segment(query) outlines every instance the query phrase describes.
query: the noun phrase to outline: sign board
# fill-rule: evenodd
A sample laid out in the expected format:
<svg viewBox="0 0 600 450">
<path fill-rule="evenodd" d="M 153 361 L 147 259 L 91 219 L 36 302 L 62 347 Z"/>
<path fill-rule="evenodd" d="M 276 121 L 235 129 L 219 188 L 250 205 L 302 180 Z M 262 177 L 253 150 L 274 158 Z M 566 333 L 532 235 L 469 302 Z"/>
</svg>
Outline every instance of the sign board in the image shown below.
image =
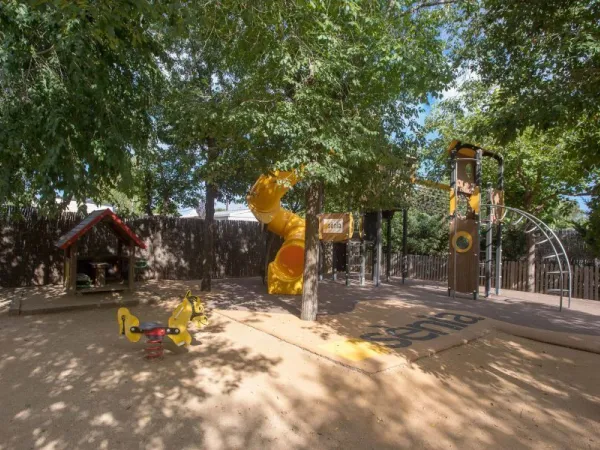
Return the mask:
<svg viewBox="0 0 600 450">
<path fill-rule="evenodd" d="M 319 236 L 320 240 L 334 242 L 344 242 L 352 238 L 354 225 L 352 215 L 349 213 L 330 213 L 328 214 L 323 214 L 319 215 Z"/>
</svg>

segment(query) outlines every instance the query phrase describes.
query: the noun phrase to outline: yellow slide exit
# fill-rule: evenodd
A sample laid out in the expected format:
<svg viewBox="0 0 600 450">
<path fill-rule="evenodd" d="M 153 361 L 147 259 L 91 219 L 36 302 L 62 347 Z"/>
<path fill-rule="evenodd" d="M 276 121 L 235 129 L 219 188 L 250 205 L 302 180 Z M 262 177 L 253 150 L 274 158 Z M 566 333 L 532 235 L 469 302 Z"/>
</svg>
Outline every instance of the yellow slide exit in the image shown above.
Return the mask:
<svg viewBox="0 0 600 450">
<path fill-rule="evenodd" d="M 281 207 L 280 201 L 290 188 L 298 182 L 298 176 L 292 172 L 277 171 L 272 175 L 262 175 L 253 186 L 247 197 L 247 202 L 250 209 L 259 222 L 268 224 L 268 230 L 282 237 L 284 241 L 273 262 L 269 263 L 267 276 L 268 294 L 286 294 L 297 295 L 302 293 L 303 281 L 305 234 L 305 221 L 297 215 Z"/>
</svg>

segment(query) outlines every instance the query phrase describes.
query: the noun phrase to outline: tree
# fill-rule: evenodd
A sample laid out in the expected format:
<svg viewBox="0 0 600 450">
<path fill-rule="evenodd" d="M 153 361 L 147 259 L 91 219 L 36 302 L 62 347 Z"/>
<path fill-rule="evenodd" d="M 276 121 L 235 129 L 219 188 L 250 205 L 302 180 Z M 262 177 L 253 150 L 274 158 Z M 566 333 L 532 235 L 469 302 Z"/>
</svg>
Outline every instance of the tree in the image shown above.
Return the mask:
<svg viewBox="0 0 600 450">
<path fill-rule="evenodd" d="M 356 1 L 312 1 L 305 4 L 293 2 L 273 2 L 257 8 L 245 8 L 234 2 L 221 2 L 210 15 L 221 13 L 222 29 L 210 28 L 213 33 L 230 38 L 227 54 L 232 60 L 227 64 L 235 82 L 236 114 L 239 120 L 250 125 L 248 133 L 256 160 L 266 168 L 297 170 L 306 183 L 306 235 L 302 319 L 314 320 L 317 308 L 317 258 L 316 219 L 320 186 L 325 183 L 327 192 L 345 186 L 347 196 L 356 197 L 370 185 L 365 173 L 390 159 L 394 154 L 389 148 L 393 135 L 398 145 L 409 141 L 404 130 L 416 126 L 420 102 L 426 101 L 426 93 L 442 90 L 450 76 L 443 52 L 444 44 L 439 35 L 439 26 L 443 18 L 442 10 L 425 8 L 414 10 L 414 2 L 367 3 Z"/>
<path fill-rule="evenodd" d="M 203 5 L 193 4 L 186 10 L 185 23 L 186 34 L 171 43 L 171 52 L 175 55 L 173 68 L 170 74 L 172 89 L 166 103 L 166 120 L 170 127 L 174 145 L 190 154 L 195 166 L 194 175 L 197 180 L 202 180 L 205 190 L 204 201 L 201 206 L 205 225 L 202 272 L 202 290 L 211 291 L 211 276 L 214 257 L 214 220 L 215 202 L 219 199 L 228 202 L 245 194 L 254 175 L 252 170 L 253 162 L 252 153 L 248 151 L 248 129 L 237 117 L 235 107 L 238 103 L 234 97 L 237 86 L 236 78 L 243 68 L 226 56 L 233 50 L 232 44 L 237 38 L 228 35 L 228 21 L 234 17 L 227 12 L 236 13 L 228 4 Z"/>
<path fill-rule="evenodd" d="M 214 138 L 217 151 L 205 167 L 207 179 L 216 185 L 241 166 L 254 180 L 261 173 L 274 169 L 296 170 L 305 181 L 307 218 L 304 303 L 311 302 L 307 319 L 313 319 L 316 312 L 316 284 L 309 281 L 317 274 L 315 217 L 320 186 L 324 184 L 337 188 L 342 185 L 349 187 L 348 195 L 355 197 L 369 185 L 364 173 L 393 156 L 389 148 L 392 135 L 399 144 L 407 142 L 404 131 L 415 127 L 420 103 L 426 100 L 427 93 L 442 90 L 450 75 L 443 53 L 444 44 L 438 33 L 444 13 L 436 8 L 414 9 L 414 2 L 365 3 L 357 1 L 272 2 L 251 8 L 232 0 L 228 0 L 189 10 L 188 39 L 183 45 L 182 59 L 174 66 L 181 69 L 181 81 L 187 86 L 186 95 L 179 95 L 178 136 L 187 136 L 191 146 L 204 147 L 208 138 Z"/>
<path fill-rule="evenodd" d="M 600 99 L 600 2 L 587 0 L 534 0 L 528 1 L 504 0 L 455 1 L 455 42 L 453 55 L 457 66 L 462 68 L 488 90 L 495 93 L 485 101 L 486 119 L 480 132 L 484 135 L 493 136 L 500 145 L 513 142 L 523 134 L 551 135 L 559 138 L 567 153 L 566 157 L 576 161 L 590 179 L 588 191 L 593 197 L 589 204 L 592 217 L 600 215 L 596 209 L 600 204 L 600 189 L 598 171 L 600 167 Z M 592 241 L 600 241 L 600 221 L 589 220 L 587 234 Z"/>
<path fill-rule="evenodd" d="M 500 153 L 504 159 L 505 201 L 507 205 L 521 209 L 534 215 L 551 224 L 560 216 L 556 213 L 568 203 L 572 196 L 584 195 L 588 189 L 592 174 L 581 169 L 581 164 L 570 156 L 570 148 L 563 135 L 555 130 L 549 130 L 543 133 L 537 132 L 531 127 L 524 130 L 511 141 L 503 144 L 491 133 L 486 135 L 482 131 L 490 129 L 485 126 L 491 120 L 487 105 L 487 99 L 496 96 L 495 92 L 490 93 L 482 83 L 475 82 L 464 85 L 462 96 L 440 103 L 426 121 L 426 132 L 435 131 L 435 136 L 431 139 L 424 153 L 425 165 L 432 168 L 431 175 L 438 179 L 448 173 L 446 163 L 447 155 L 445 150 L 450 140 L 457 139 Z M 529 233 L 527 242 L 528 266 L 528 287 L 533 290 L 535 247 L 533 235 Z M 483 184 L 495 183 L 496 171 L 491 167 L 487 171 L 484 165 L 484 175 Z"/>
<path fill-rule="evenodd" d="M 176 17 L 170 1 L 135 1 L 71 2 L 67 0 L 30 2 L 12 0 L 4 3 L 0 9 L 0 196 L 0 203 L 30 204 L 34 201 L 41 206 L 56 208 L 55 199 L 58 193 L 67 202 L 73 199 L 82 202 L 87 198 L 100 199 L 111 189 L 128 190 L 131 186 L 131 157 L 147 147 L 151 126 L 150 109 L 164 84 L 160 61 L 165 61 L 162 40 L 168 17 Z"/>
<path fill-rule="evenodd" d="M 478 0 L 458 2 L 456 24 L 460 31 L 456 36 L 454 55 L 456 63 L 475 75 L 486 88 L 495 90 L 495 94 L 487 103 L 489 128 L 502 144 L 511 141 L 518 135 L 529 129 L 542 132 L 552 129 L 564 136 L 565 142 L 575 153 L 576 157 L 585 156 L 587 165 L 597 167 L 600 163 L 599 130 L 596 125 L 600 119 L 600 99 L 597 94 L 600 89 L 600 3 L 588 0 L 533 0 L 524 2 L 515 0 Z"/>
<path fill-rule="evenodd" d="M 438 215 L 434 215 L 412 208 L 408 208 L 408 219 L 407 250 L 408 254 L 425 255 L 444 255 L 448 253 L 448 232 L 449 228 L 446 218 L 447 210 Z M 391 242 L 393 251 L 397 252 L 402 250 L 402 216 L 401 212 L 397 212 L 392 219 L 392 238 Z M 383 245 L 388 245 L 386 241 Z"/>
</svg>

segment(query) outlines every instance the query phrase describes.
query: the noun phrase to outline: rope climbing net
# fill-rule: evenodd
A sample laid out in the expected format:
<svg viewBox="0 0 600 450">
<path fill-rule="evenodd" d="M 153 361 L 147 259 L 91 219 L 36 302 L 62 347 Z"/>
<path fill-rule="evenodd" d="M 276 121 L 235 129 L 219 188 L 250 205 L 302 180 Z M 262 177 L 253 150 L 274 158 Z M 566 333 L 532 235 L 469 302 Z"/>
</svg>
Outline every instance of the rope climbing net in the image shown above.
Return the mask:
<svg viewBox="0 0 600 450">
<path fill-rule="evenodd" d="M 426 213 L 430 215 L 440 215 L 446 217 L 448 213 L 449 196 L 448 191 L 426 186 L 415 185 L 413 190 L 406 200 L 406 206 Z"/>
</svg>

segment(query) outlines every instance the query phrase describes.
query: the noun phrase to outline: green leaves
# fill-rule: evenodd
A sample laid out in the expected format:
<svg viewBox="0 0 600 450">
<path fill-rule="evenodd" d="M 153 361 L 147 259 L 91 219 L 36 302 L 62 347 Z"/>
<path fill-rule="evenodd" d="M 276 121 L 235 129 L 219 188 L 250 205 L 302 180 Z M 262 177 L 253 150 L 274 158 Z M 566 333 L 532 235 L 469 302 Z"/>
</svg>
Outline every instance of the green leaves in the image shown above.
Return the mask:
<svg viewBox="0 0 600 450">
<path fill-rule="evenodd" d="M 573 147 L 589 166 L 598 167 L 600 151 L 595 127 L 584 127 L 584 132 L 577 129 L 588 122 L 596 123 L 600 117 L 600 54 L 598 50 L 600 41 L 600 3 L 587 0 L 530 1 L 526 2 L 491 0 L 476 1 L 476 7 L 457 8 L 456 24 L 463 26 L 455 41 L 454 54 L 457 63 L 475 73 L 487 88 L 496 90 L 494 100 L 488 104 L 491 116 L 490 129 L 503 142 L 508 142 L 531 126 L 541 132 L 552 129 L 561 134 L 570 134 Z M 576 137 L 571 133 L 577 130 Z"/>
<path fill-rule="evenodd" d="M 504 158 L 504 177 L 507 205 L 523 209 L 551 223 L 555 222 L 558 217 L 555 213 L 568 201 L 569 197 L 586 192 L 595 175 L 582 169 L 580 161 L 573 157 L 571 148 L 564 135 L 555 130 L 540 132 L 531 126 L 525 129 L 513 140 L 505 143 L 496 137 L 495 133 L 488 126 L 489 122 L 495 120 L 493 112 L 488 109 L 489 92 L 481 82 L 472 82 L 463 85 L 461 96 L 441 103 L 435 107 L 426 124 L 426 132 L 435 132 L 422 152 L 423 166 L 430 168 L 430 176 L 437 180 L 447 178 L 446 147 L 451 140 L 455 139 L 474 144 L 501 154 Z M 495 184 L 496 165 L 484 163 L 483 184 L 491 183 Z"/>
<path fill-rule="evenodd" d="M 182 193 L 180 180 L 187 180 L 193 193 L 201 180 L 221 185 L 223 195 L 240 195 L 258 174 L 271 169 L 303 169 L 308 181 L 319 180 L 346 190 L 348 198 L 361 199 L 367 191 L 377 196 L 376 180 L 385 181 L 388 174 L 379 167 L 398 164 L 411 140 L 406 132 L 414 126 L 420 103 L 430 94 L 441 91 L 451 77 L 439 31 L 444 15 L 441 8 L 424 8 L 405 14 L 414 7 L 411 1 L 377 3 L 352 0 L 301 2 L 268 2 L 255 6 L 233 0 L 187 4 L 183 9 L 177 1 L 113 0 L 100 2 L 55 0 L 32 3 L 13 0 L 5 3 L 0 11 L 0 202 L 37 203 L 52 207 L 57 193 L 68 199 L 104 198 L 118 191 L 156 209 L 168 192 L 172 201 L 190 202 Z M 216 142 L 218 157 L 208 158 L 208 138 Z"/>
<path fill-rule="evenodd" d="M 132 148 L 141 153 L 146 146 L 151 130 L 149 111 L 161 91 L 164 81 L 158 63 L 163 54 L 158 30 L 165 25 L 159 22 L 167 6 L 166 2 L 89 2 L 43 1 L 34 3 L 9 1 L 0 10 L 0 26 L 2 30 L 0 47 L 0 176 L 5 182 L 0 184 L 0 202 L 31 204 L 32 200 L 51 209 L 56 207 L 55 199 L 57 195 L 82 201 L 89 197 L 99 199 L 110 189 L 117 187 L 128 190 Z"/>
</svg>

